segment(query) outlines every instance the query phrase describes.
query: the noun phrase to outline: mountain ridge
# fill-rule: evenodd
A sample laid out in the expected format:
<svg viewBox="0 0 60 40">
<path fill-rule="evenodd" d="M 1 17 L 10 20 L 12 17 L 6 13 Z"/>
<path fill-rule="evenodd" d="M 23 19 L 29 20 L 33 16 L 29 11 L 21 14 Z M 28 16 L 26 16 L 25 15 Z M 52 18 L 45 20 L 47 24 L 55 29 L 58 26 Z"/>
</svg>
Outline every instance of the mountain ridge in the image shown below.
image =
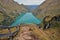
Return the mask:
<svg viewBox="0 0 60 40">
<path fill-rule="evenodd" d="M 31 11 L 37 8 L 39 5 L 24 5 L 25 7 L 26 8 Z"/>
<path fill-rule="evenodd" d="M 0 0 L 0 14 L 3 15 L 5 14 L 5 16 L 3 16 L 5 19 L 1 21 L 7 20 L 6 19 L 8 19 L 7 21 L 8 21 L 9 24 L 9 21 L 8 20 L 13 21 L 18 16 L 20 12 L 21 13 L 21 12 L 26 12 L 29 11 L 23 7 L 22 5 L 19 5 L 17 2 L 14 1 L 14 0 Z M 9 20 L 7 16 L 9 16 Z M 2 11 L 3 10 L 3 11 Z"/>
<path fill-rule="evenodd" d="M 43 18 L 45 16 L 51 15 L 49 16 L 56 15 L 60 15 L 59 8 L 60 10 L 60 6 L 59 3 L 60 5 L 60 0 L 47 0 L 39 6 L 36 10 L 32 10 L 33 13 L 38 14 L 36 15 Z"/>
</svg>

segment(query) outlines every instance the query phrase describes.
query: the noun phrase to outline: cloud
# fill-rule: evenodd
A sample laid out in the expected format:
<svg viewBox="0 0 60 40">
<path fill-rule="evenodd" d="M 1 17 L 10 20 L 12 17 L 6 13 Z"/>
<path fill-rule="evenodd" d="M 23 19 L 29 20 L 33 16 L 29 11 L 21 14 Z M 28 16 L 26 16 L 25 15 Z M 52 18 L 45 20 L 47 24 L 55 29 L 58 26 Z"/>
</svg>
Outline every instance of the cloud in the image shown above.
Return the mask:
<svg viewBox="0 0 60 40">
<path fill-rule="evenodd" d="M 19 3 L 19 4 L 30 5 L 40 5 L 41 3 L 45 1 L 46 0 L 13 0 L 15 1 Z"/>
</svg>

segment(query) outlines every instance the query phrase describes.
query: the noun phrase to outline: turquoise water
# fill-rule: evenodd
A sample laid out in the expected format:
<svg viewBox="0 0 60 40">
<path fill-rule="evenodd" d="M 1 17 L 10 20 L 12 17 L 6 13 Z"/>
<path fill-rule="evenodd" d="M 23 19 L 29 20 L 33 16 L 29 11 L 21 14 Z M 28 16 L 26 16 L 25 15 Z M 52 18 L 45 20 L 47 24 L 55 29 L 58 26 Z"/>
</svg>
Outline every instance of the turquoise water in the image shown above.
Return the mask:
<svg viewBox="0 0 60 40">
<path fill-rule="evenodd" d="M 38 20 L 33 14 L 28 12 L 28 13 L 23 14 L 18 16 L 12 24 L 11 26 L 16 26 L 22 24 L 40 24 L 41 22 L 41 20 Z"/>
</svg>

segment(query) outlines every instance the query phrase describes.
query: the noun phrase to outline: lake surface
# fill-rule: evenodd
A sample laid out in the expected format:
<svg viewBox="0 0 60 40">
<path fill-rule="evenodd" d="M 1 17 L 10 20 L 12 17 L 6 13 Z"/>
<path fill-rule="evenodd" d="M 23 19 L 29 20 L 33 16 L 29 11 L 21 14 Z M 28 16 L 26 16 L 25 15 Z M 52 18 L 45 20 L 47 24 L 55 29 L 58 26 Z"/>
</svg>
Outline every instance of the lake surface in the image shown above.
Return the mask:
<svg viewBox="0 0 60 40">
<path fill-rule="evenodd" d="M 27 13 L 23 14 L 25 13 L 20 14 L 15 20 L 12 24 L 11 26 L 16 26 L 22 24 L 40 24 L 41 22 L 41 20 L 37 19 L 32 13 L 28 12 Z"/>
</svg>

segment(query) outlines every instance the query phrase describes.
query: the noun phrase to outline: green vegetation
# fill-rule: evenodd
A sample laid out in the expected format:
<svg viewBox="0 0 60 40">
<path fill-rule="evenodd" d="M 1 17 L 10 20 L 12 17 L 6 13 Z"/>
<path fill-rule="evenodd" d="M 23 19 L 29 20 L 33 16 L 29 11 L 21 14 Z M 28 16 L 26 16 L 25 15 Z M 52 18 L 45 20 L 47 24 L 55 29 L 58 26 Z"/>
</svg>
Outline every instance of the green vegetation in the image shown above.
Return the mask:
<svg viewBox="0 0 60 40">
<path fill-rule="evenodd" d="M 0 21 L 2 18 L 2 16 L 0 16 Z"/>
</svg>

